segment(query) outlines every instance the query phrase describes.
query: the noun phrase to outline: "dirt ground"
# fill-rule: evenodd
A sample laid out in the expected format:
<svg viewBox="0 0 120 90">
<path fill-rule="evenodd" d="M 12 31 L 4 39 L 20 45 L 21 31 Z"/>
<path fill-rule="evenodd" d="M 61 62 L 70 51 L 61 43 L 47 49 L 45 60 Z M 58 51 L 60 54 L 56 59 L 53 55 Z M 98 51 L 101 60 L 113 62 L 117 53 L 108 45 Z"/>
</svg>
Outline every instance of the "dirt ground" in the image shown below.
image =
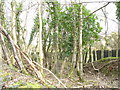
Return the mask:
<svg viewBox="0 0 120 90">
<path fill-rule="evenodd" d="M 75 72 L 70 76 L 68 75 L 68 71 L 67 67 L 63 73 L 64 75 L 59 79 L 69 88 L 118 88 L 118 61 L 114 61 L 110 63 L 108 62 L 96 62 L 92 64 L 91 63 L 84 65 L 84 82 L 80 82 L 78 77 L 75 73 Z M 5 64 L 1 63 L 0 64 L 0 88 L 26 88 L 24 87 L 31 88 L 57 88 L 55 87 L 59 88 L 63 87 L 52 75 L 46 72 L 44 72 L 45 74 L 44 76 L 46 80 L 48 80 L 50 85 L 46 85 L 42 82 L 39 80 L 38 80 L 32 76 L 28 75 L 25 75 L 19 72 L 19 71 L 12 68 Z M 96 69 L 100 69 L 101 70 L 96 70 Z M 101 68 L 102 67 L 104 68 Z"/>
</svg>

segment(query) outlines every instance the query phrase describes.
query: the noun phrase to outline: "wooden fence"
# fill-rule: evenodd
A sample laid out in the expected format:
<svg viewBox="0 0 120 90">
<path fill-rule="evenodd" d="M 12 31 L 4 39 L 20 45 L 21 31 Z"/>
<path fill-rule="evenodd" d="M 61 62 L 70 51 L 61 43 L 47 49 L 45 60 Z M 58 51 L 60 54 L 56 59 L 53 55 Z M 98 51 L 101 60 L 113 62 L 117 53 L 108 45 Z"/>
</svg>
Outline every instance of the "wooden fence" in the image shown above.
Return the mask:
<svg viewBox="0 0 120 90">
<path fill-rule="evenodd" d="M 95 50 L 89 52 L 85 52 L 83 55 L 84 63 L 87 63 L 99 60 L 103 58 L 112 57 L 120 57 L 120 49 L 118 50 L 99 50 L 95 51 Z"/>
</svg>

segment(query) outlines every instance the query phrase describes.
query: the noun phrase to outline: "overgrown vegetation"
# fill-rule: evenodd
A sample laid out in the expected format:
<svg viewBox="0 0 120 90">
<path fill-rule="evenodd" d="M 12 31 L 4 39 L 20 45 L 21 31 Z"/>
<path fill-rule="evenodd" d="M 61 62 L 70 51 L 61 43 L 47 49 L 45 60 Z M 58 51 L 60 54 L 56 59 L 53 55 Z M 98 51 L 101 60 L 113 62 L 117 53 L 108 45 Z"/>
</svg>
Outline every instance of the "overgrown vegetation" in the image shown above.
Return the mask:
<svg viewBox="0 0 120 90">
<path fill-rule="evenodd" d="M 111 74 L 109 70 L 107 72 L 105 68 L 110 69 L 108 64 L 112 65 L 111 62 L 117 62 L 119 52 L 117 47 L 118 41 L 117 42 L 116 32 L 107 37 L 108 38 L 105 46 L 95 46 L 96 42 L 100 41 L 100 37 L 99 33 L 101 32 L 102 28 L 100 25 L 99 20 L 95 13 L 91 13 L 91 11 L 87 9 L 85 5 L 81 3 L 76 4 L 72 1 L 70 5 L 63 5 L 56 0 L 55 2 L 44 2 L 40 1 L 34 5 L 32 3 L 30 8 L 29 6 L 28 9 L 23 9 L 25 8 L 24 3 L 21 2 L 19 3 L 14 0 L 10 2 L 11 13 L 9 17 L 5 14 L 7 14 L 5 5 L 6 1 L 2 0 L 0 2 L 0 61 L 1 67 L 0 72 L 4 72 L 3 75 L 1 73 L 0 75 L 5 83 L 8 85 L 1 84 L 6 88 L 41 88 L 45 87 L 52 88 L 64 87 L 64 88 L 77 86 L 84 87 L 94 87 L 94 85 L 100 87 L 97 80 L 93 81 L 89 81 L 89 72 L 92 78 L 94 74 L 98 78 L 98 74 L 102 72 L 106 74 Z M 28 13 L 32 6 L 32 5 L 35 6 L 36 10 L 35 17 L 34 17 L 32 30 L 30 32 L 27 28 L 27 13 L 26 16 L 25 21 L 22 21 L 21 16 L 24 12 Z M 104 58 L 105 54 L 102 48 L 107 49 L 108 45 L 111 49 L 116 49 L 115 56 L 114 58 L 111 53 L 107 58 Z M 21 78 L 16 79 L 17 75 L 21 77 L 23 73 L 27 75 L 27 77 L 24 75 L 25 80 L 21 80 Z M 112 68 L 114 75 L 118 74 L 116 70 L 116 63 Z M 117 16 L 119 16 L 119 8 L 119 4 L 120 3 L 116 4 L 117 8 Z M 101 49 L 102 54 L 97 53 L 97 49 Z M 3 68 L 2 63 L 6 63 L 4 64 L 10 65 Z M 26 37 L 29 32 L 30 38 Z M 100 54 L 101 60 L 97 59 Z M 89 84 L 88 83 L 93 85 L 91 86 L 85 86 Z M 104 87 L 110 87 L 108 84 Z M 101 66 L 96 69 L 97 65 Z M 30 83 L 28 79 L 32 79 Z M 1 70 L 8 70 L 5 72 Z M 21 25 L 24 23 L 26 25 Z M 112 39 L 112 44 L 111 41 L 111 37 Z M 68 85 L 68 81 L 70 84 Z"/>
</svg>

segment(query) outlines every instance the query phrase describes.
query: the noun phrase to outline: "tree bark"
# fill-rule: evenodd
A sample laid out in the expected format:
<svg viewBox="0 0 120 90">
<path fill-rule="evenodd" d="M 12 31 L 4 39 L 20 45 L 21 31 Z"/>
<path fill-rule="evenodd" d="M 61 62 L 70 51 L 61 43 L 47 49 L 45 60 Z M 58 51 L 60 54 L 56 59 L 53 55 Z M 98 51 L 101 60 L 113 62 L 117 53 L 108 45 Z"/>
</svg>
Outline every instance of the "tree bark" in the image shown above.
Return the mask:
<svg viewBox="0 0 120 90">
<path fill-rule="evenodd" d="M 76 58 L 77 53 L 77 36 L 76 25 L 75 16 L 73 16 L 74 18 L 73 25 L 74 23 L 74 41 L 73 48 L 74 46 L 73 53 L 72 61 L 73 65 L 73 68 L 75 68 L 76 63 L 77 59 L 76 61 L 77 57 Z M 74 14 L 72 15 L 75 15 L 75 12 L 73 10 Z"/>
<path fill-rule="evenodd" d="M 5 44 L 3 35 L 0 33 L 0 37 L 1 47 L 3 51 L 2 55 L 3 53 L 4 55 L 4 59 L 7 60 L 7 64 L 11 65 L 9 64 L 11 64 L 10 61 L 7 50 Z M 6 22 L 5 24 L 5 19 L 4 15 L 5 17 L 4 12 L 4 0 L 1 0 L 0 3 L 1 12 L 0 15 L 0 24 L 5 27 L 6 25 L 5 26 Z M 2 51 L 1 50 L 1 52 L 2 52 Z M 1 55 L 1 57 L 2 57 L 2 56 Z"/>
<path fill-rule="evenodd" d="M 54 21 L 56 22 L 54 26 L 54 33 L 53 31 L 54 35 L 54 43 L 53 41 L 54 45 L 53 44 L 54 48 L 54 68 L 56 75 L 58 72 L 58 62 L 57 58 L 58 54 L 58 35 L 57 37 L 58 31 L 58 25 L 57 21 L 58 23 L 57 19 L 58 21 L 57 17 L 58 18 L 56 10 L 56 5 L 53 3 L 55 2 L 52 3 L 53 5 L 54 10 L 53 8 L 54 12 Z"/>
<path fill-rule="evenodd" d="M 15 46 L 17 43 L 16 30 L 16 4 L 15 6 L 16 2 L 13 0 L 12 0 L 11 4 L 12 12 L 12 29 L 11 27 L 12 31 L 12 33 Z"/>
<path fill-rule="evenodd" d="M 40 23 L 39 32 L 39 43 L 38 41 L 39 45 L 38 47 L 39 49 L 39 55 L 40 61 L 40 65 L 43 66 L 43 57 L 44 59 L 43 51 L 42 38 L 42 0 L 39 0 L 39 7 L 38 8 L 39 12 L 38 10 L 39 16 L 39 25 Z M 43 69 L 39 70 L 42 72 L 40 73 L 43 73 Z"/>
<path fill-rule="evenodd" d="M 78 69 L 79 77 L 79 78 L 82 82 L 83 80 L 83 63 L 82 50 L 82 21 L 83 23 L 82 18 L 82 3 L 79 9 L 80 13 L 79 11 L 79 23 L 80 21 L 79 26 L 79 55 L 78 60 L 79 58 L 78 62 L 79 60 L 77 68 Z"/>
<path fill-rule="evenodd" d="M 0 42 L 1 46 L 2 50 L 3 50 L 4 58 L 5 59 L 7 64 L 10 65 L 11 65 L 10 59 L 8 55 L 7 49 L 5 45 L 4 39 L 2 34 L 0 32 L 0 40 L 1 44 Z"/>
<path fill-rule="evenodd" d="M 118 20 L 118 49 L 120 49 L 120 20 Z"/>
</svg>

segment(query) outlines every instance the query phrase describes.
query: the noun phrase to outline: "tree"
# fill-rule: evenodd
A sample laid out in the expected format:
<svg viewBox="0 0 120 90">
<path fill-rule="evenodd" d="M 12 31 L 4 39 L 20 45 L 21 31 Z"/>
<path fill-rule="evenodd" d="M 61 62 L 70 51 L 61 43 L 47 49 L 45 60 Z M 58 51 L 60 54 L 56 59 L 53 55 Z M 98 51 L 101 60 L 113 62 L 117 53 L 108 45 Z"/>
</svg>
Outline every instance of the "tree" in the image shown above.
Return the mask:
<svg viewBox="0 0 120 90">
<path fill-rule="evenodd" d="M 117 4 L 116 2 L 116 6 L 117 8 L 116 13 L 118 21 L 118 49 L 120 49 L 120 2 L 118 2 Z"/>
<path fill-rule="evenodd" d="M 21 1 L 20 3 L 16 3 L 16 5 L 15 12 L 16 10 L 15 15 L 16 13 L 15 18 L 15 23 L 16 21 L 15 26 L 16 31 L 17 45 L 21 46 L 19 45 L 22 44 L 23 44 L 24 40 L 22 40 L 23 38 L 22 33 L 24 35 L 21 24 L 20 14 L 22 13 L 22 9 L 23 7 Z M 22 39 L 21 40 L 21 38 L 22 38 Z"/>
<path fill-rule="evenodd" d="M 79 22 L 79 28 L 78 26 L 79 30 L 79 33 L 78 31 L 79 35 L 79 55 L 78 53 L 79 57 L 78 60 L 79 64 L 78 65 L 80 66 L 76 66 L 80 68 L 78 70 L 80 71 L 78 71 L 80 75 L 79 76 L 80 81 L 84 80 L 83 79 L 83 55 L 82 48 L 83 50 L 82 45 L 82 40 L 83 42 L 82 37 L 83 28 L 83 24 L 82 13 L 83 15 L 82 10 L 82 5 L 81 3 L 79 10 L 78 9 L 79 13 L 79 18 L 78 16 Z"/>
<path fill-rule="evenodd" d="M 38 48 L 39 52 L 39 57 L 40 61 L 39 61 L 41 66 L 43 67 L 43 51 L 42 38 L 42 0 L 39 0 L 39 7 L 38 8 L 39 12 L 38 10 L 39 18 L 39 25 L 40 23 L 39 32 L 39 41 L 38 44 L 39 42 L 38 46 L 39 44 Z M 40 70 L 41 74 L 42 74 L 43 74 L 43 70 L 41 68 Z M 42 81 L 43 79 L 42 75 L 41 76 Z"/>
<path fill-rule="evenodd" d="M 56 61 L 64 60 L 66 57 L 71 63 L 71 61 L 75 63 L 73 65 L 76 69 L 76 64 L 80 59 L 80 51 L 83 50 L 87 50 L 87 46 L 90 45 L 92 46 L 95 41 L 99 40 L 99 36 L 98 34 L 101 30 L 102 29 L 100 26 L 99 22 L 97 22 L 97 16 L 94 14 L 93 14 L 86 19 L 81 20 L 83 24 L 82 28 L 79 26 L 81 26 L 81 22 L 80 11 L 81 4 L 76 4 L 68 6 L 66 6 L 62 7 L 57 1 L 55 2 L 45 2 L 47 3 L 46 7 L 48 7 L 44 10 L 46 10 L 47 19 L 46 17 L 43 17 L 43 22 L 42 20 L 43 28 L 42 26 L 43 31 L 42 36 L 43 36 L 44 48 L 45 58 L 48 57 L 47 55 L 51 56 L 53 61 L 54 62 L 50 61 L 50 62 L 55 64 Z M 32 32 L 31 31 L 30 43 L 37 34 L 39 30 L 38 15 L 38 13 L 34 21 L 35 23 Z M 84 5 L 82 5 L 82 16 L 83 18 L 89 15 L 90 13 L 90 11 L 86 9 Z M 81 29 L 82 29 L 82 34 L 79 33 L 81 33 Z M 80 65 L 78 65 L 78 66 L 80 69 Z M 46 54 L 46 53 L 50 53 L 51 54 Z M 73 55 L 73 59 L 72 57 Z M 84 48 L 81 48 L 82 47 Z M 83 52 L 82 53 L 83 55 Z M 82 64 L 81 65 L 82 67 Z"/>
<path fill-rule="evenodd" d="M 17 44 L 16 29 L 16 1 L 14 0 L 12 0 L 11 4 L 12 12 L 12 26 L 11 26 L 13 38 L 15 44 Z"/>
<path fill-rule="evenodd" d="M 8 55 L 7 49 L 5 45 L 5 41 L 3 35 L 0 33 L 0 42 L 1 42 L 1 47 L 2 49 L 1 50 L 3 50 L 4 58 L 7 61 L 7 64 L 11 65 L 11 63 Z M 1 11 L 0 11 L 0 25 L 3 26 L 4 28 L 6 28 L 6 22 L 5 22 L 6 20 L 5 19 L 7 19 L 5 18 L 5 13 L 4 13 L 4 3 L 6 2 L 3 0 L 0 1 L 0 8 L 1 8 Z M 1 54 L 1 55 L 3 55 Z M 1 57 L 2 57 L 2 56 Z"/>
</svg>

